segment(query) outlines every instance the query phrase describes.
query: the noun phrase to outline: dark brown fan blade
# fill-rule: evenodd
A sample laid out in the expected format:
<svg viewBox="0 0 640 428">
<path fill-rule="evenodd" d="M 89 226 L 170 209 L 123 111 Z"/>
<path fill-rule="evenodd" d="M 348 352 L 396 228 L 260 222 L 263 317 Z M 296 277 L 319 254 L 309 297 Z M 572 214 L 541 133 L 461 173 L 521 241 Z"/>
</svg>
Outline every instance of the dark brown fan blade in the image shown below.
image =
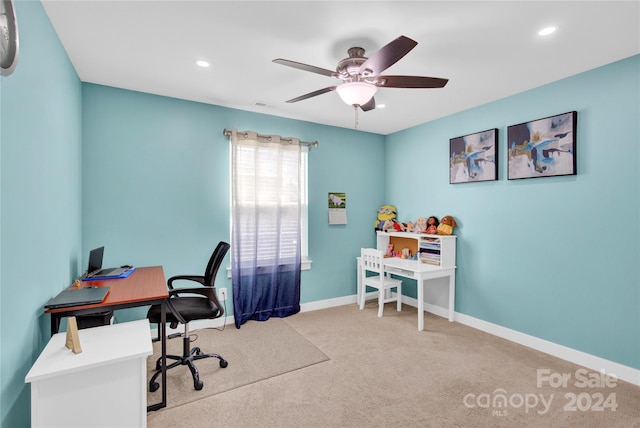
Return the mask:
<svg viewBox="0 0 640 428">
<path fill-rule="evenodd" d="M 329 92 L 336 90 L 336 86 L 330 86 L 301 96 L 288 100 L 287 103 L 293 103 L 313 97 Z"/>
<path fill-rule="evenodd" d="M 360 107 L 364 112 L 369 111 L 375 109 L 376 105 L 374 97 L 372 97 L 368 102 L 361 106 Z"/>
<path fill-rule="evenodd" d="M 379 87 L 402 88 L 442 88 L 447 84 L 448 79 L 432 77 L 412 76 L 398 76 L 384 75 L 382 76 L 377 76 L 372 83 Z"/>
<path fill-rule="evenodd" d="M 359 71 L 364 76 L 374 76 L 378 75 L 401 59 L 403 57 L 417 45 L 417 42 L 405 36 L 400 36 L 377 51 L 362 64 Z"/>
<path fill-rule="evenodd" d="M 307 71 L 323 75 L 330 77 L 337 77 L 337 73 L 333 71 L 314 66 L 293 61 L 280 58 L 272 60 L 273 62 L 279 64 L 299 69 L 305 71 Z"/>
</svg>

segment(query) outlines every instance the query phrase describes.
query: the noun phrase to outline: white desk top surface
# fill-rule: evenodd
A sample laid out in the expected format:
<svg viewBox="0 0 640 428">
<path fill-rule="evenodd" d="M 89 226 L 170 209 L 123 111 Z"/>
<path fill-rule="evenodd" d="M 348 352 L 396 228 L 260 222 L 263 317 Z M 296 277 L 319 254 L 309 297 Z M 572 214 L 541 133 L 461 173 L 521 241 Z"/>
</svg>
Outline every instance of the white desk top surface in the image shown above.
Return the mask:
<svg viewBox="0 0 640 428">
<path fill-rule="evenodd" d="M 53 335 L 25 378 L 26 383 L 37 381 L 73 372 L 149 355 L 153 353 L 149 322 L 145 319 L 137 321 L 78 330 L 80 344 L 82 352 L 75 355 L 66 345 L 66 331 Z"/>
</svg>

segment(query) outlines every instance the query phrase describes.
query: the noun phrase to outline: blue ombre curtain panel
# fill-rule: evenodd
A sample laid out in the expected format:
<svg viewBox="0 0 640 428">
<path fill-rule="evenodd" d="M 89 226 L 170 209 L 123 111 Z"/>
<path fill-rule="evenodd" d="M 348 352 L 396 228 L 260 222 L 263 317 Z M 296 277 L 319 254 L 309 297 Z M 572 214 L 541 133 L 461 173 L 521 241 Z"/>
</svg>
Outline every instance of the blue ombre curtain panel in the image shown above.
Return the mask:
<svg viewBox="0 0 640 428">
<path fill-rule="evenodd" d="M 235 324 L 238 329 L 248 320 L 264 321 L 271 317 L 284 317 L 300 312 L 301 232 L 300 220 L 302 199 L 305 193 L 301 188 L 302 160 L 302 150 L 299 140 L 271 135 L 265 136 L 252 132 L 238 132 L 234 129 L 231 136 L 232 200 L 232 281 Z"/>
</svg>

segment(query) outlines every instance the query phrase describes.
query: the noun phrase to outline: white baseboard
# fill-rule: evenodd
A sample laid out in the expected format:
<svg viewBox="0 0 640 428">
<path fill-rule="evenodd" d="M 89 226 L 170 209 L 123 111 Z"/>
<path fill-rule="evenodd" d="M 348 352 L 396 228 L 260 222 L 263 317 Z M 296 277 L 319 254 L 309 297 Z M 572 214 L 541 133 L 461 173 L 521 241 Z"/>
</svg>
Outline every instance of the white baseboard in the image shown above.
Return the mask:
<svg viewBox="0 0 640 428">
<path fill-rule="evenodd" d="M 463 314 L 455 312 L 455 321 L 473 328 L 573 363 L 595 371 L 603 371 L 619 379 L 635 385 L 640 386 L 640 370 L 608 360 L 551 342 Z M 301 312 L 307 312 L 357 303 L 356 294 L 342 297 L 329 299 L 301 304 Z M 191 331 L 204 328 L 221 328 L 227 324 L 234 325 L 233 317 L 224 317 L 213 320 L 207 320 L 195 321 L 191 323 Z M 425 302 L 424 310 L 444 318 L 448 318 L 448 309 Z M 403 303 L 417 308 L 417 300 L 403 295 Z M 179 329 L 174 330 L 167 328 L 168 334 L 182 332 L 179 325 Z M 376 298 L 377 293 L 367 293 L 366 299 Z M 156 331 L 152 330 L 153 337 L 157 337 Z"/>
<path fill-rule="evenodd" d="M 301 312 L 307 312 L 324 309 L 351 304 L 356 304 L 357 300 L 356 295 L 351 295 L 342 297 L 329 299 L 301 304 Z"/>
<path fill-rule="evenodd" d="M 621 380 L 640 386 L 640 370 L 611 361 L 542 339 L 463 314 L 456 312 L 454 316 L 455 321 L 473 328 L 553 356 L 573 363 L 595 371 L 602 371 Z M 424 307 L 426 311 L 448 319 L 448 309 L 425 302 Z M 417 300 L 403 295 L 403 303 L 417 308 Z M 376 298 L 377 292 L 367 293 L 366 299 Z M 355 295 L 353 299 L 355 304 Z"/>
<path fill-rule="evenodd" d="M 455 318 L 456 321 L 471 327 L 508 340 L 553 356 L 587 368 L 596 371 L 602 371 L 621 380 L 640 386 L 640 370 L 561 345 L 478 319 L 464 314 L 456 313 Z"/>
</svg>

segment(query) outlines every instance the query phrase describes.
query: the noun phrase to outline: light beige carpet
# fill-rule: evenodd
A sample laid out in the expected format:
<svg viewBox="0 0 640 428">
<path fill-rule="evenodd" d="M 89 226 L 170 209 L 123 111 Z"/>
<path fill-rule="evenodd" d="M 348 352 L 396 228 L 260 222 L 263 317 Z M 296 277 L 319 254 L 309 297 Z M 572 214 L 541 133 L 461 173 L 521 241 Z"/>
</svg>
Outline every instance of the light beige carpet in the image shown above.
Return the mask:
<svg viewBox="0 0 640 428">
<path fill-rule="evenodd" d="M 578 386 L 576 375 L 582 367 L 434 315 L 425 313 L 425 331 L 417 331 L 417 310 L 404 304 L 402 312 L 396 312 L 393 303 L 387 304 L 382 318 L 377 317 L 377 302 L 370 300 L 362 312 L 355 304 L 297 314 L 283 320 L 329 356 L 330 360 L 180 406 L 147 414 L 148 427 L 231 428 L 364 428 L 383 427 L 450 428 L 520 428 L 640 428 L 640 387 L 618 380 L 614 386 Z M 566 386 L 550 385 L 549 380 L 538 384 L 539 369 L 552 376 L 566 374 L 572 376 Z M 598 400 L 601 393 L 603 398 L 613 397 L 609 403 Z"/>
<path fill-rule="evenodd" d="M 228 362 L 227 368 L 220 368 L 218 358 L 209 358 L 200 360 L 195 363 L 204 386 L 199 392 L 194 389 L 191 374 L 187 366 L 176 367 L 167 372 L 167 409 L 178 406 L 312 365 L 329 360 L 327 356 L 280 318 L 272 318 L 264 322 L 249 321 L 239 329 L 232 325 L 227 325 L 223 331 L 215 329 L 204 329 L 191 332 L 191 347 L 197 346 L 201 348 L 203 353 L 218 353 Z M 167 340 L 167 354 L 181 355 L 183 339 L 180 337 Z M 154 355 L 147 359 L 148 380 L 153 372 L 156 360 L 160 355 L 160 342 L 155 342 L 154 347 Z M 161 401 L 161 389 L 152 393 L 147 392 L 147 403 L 152 404 Z M 173 360 L 168 360 L 169 365 Z"/>
</svg>

